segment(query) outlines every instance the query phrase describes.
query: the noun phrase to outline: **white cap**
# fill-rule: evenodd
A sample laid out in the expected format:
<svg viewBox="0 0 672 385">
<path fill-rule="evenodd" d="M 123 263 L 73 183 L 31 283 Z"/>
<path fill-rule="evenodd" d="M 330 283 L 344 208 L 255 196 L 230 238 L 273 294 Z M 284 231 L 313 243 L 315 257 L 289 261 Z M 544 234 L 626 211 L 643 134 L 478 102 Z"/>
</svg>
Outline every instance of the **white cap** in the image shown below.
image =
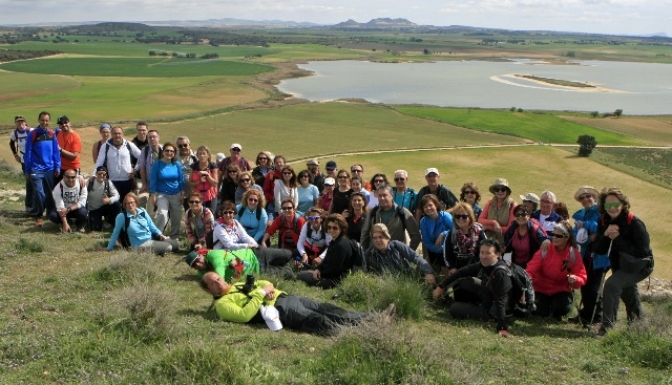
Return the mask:
<svg viewBox="0 0 672 385">
<path fill-rule="evenodd" d="M 579 244 L 583 244 L 587 242 L 589 236 L 587 231 L 585 228 L 581 228 L 578 232 L 576 236 L 576 242 Z"/>
<path fill-rule="evenodd" d="M 222 160 L 226 158 L 226 156 L 225 154 L 220 152 L 216 154 L 216 160 L 218 163 L 222 161 Z"/>
<path fill-rule="evenodd" d="M 282 329 L 283 327 L 282 323 L 279 318 L 279 313 L 277 309 L 273 306 L 265 306 L 261 305 L 261 314 L 266 323 L 270 330 L 276 332 Z"/>
<path fill-rule="evenodd" d="M 233 143 L 230 148 L 230 149 L 239 148 L 237 149 L 242 150 L 242 146 L 241 145 L 237 143 Z"/>
<path fill-rule="evenodd" d="M 436 176 L 440 176 L 440 174 L 437 168 L 428 168 L 425 172 L 425 176 L 430 175 L 428 174 L 434 173 L 438 175 Z"/>
</svg>

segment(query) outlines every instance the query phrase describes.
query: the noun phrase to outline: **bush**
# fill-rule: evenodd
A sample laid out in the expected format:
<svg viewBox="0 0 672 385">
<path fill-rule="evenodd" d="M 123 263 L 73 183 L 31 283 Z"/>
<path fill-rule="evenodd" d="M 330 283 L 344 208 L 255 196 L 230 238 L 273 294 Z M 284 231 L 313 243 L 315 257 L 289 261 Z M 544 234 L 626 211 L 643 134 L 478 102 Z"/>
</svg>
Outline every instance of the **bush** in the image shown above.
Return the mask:
<svg viewBox="0 0 672 385">
<path fill-rule="evenodd" d="M 418 320 L 422 318 L 428 293 L 426 288 L 419 278 L 404 276 L 376 276 L 368 275 L 362 272 L 358 272 L 345 278 L 336 289 L 344 301 L 357 305 L 368 306 L 373 309 L 384 309 L 392 302 L 396 304 L 398 316 Z"/>
<path fill-rule="evenodd" d="M 114 260 L 107 265 L 94 272 L 94 278 L 99 281 L 103 282 L 119 284 L 127 284 L 133 282 L 151 283 L 156 282 L 159 274 L 148 262 L 148 259 L 139 256 L 135 253 L 131 254 L 127 254 L 125 257 Z"/>
<path fill-rule="evenodd" d="M 44 251 L 43 245 L 37 240 L 32 239 L 20 238 L 15 245 L 16 250 L 20 252 L 35 253 L 40 253 Z"/>
</svg>

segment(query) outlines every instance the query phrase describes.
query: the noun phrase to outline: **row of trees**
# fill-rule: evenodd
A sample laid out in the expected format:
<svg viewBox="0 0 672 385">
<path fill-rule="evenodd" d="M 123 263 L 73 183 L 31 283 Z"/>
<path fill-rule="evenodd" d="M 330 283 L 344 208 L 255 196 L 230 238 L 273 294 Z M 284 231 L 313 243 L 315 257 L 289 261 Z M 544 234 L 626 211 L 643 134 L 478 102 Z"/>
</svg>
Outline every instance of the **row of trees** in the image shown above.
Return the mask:
<svg viewBox="0 0 672 385">
<path fill-rule="evenodd" d="M 197 57 L 195 53 L 188 53 L 184 54 L 175 52 L 169 53 L 165 51 L 158 52 L 151 50 L 148 53 L 150 57 L 162 56 L 160 57 L 167 57 L 169 56 L 177 58 L 191 58 L 193 59 Z M 201 59 L 212 59 L 217 58 L 220 56 L 216 53 L 208 53 L 198 57 Z"/>
<path fill-rule="evenodd" d="M 61 51 L 43 50 L 35 51 L 13 50 L 0 50 L 0 62 L 7 62 L 19 60 L 23 60 L 59 54 L 63 53 Z"/>
</svg>

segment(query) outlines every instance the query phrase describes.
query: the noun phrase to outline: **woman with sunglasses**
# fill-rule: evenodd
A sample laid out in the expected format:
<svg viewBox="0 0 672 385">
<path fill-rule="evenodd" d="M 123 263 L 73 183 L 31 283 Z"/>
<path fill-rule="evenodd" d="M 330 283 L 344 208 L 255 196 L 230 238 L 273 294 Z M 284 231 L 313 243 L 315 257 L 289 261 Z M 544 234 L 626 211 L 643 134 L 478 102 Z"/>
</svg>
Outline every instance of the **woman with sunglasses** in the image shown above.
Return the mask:
<svg viewBox="0 0 672 385">
<path fill-rule="evenodd" d="M 476 222 L 475 215 L 472 209 L 472 205 L 467 202 L 461 201 L 456 204 L 453 209 L 453 220 L 455 225 L 450 234 L 445 237 L 444 246 L 444 261 L 449 270 L 448 273 L 451 274 L 463 267 L 479 261 L 479 245 L 482 240 L 486 239 L 485 231 L 481 225 Z"/>
<path fill-rule="evenodd" d="M 224 201 L 235 201 L 235 193 L 238 186 L 238 178 L 240 170 L 239 170 L 237 165 L 231 164 L 224 169 L 225 175 L 222 175 L 221 179 L 221 183 L 219 187 L 219 192 L 218 201 L 220 202 L 220 206 Z"/>
<path fill-rule="evenodd" d="M 299 184 L 297 188 L 298 196 L 298 210 L 305 213 L 312 207 L 317 205 L 317 203 L 319 196 L 319 192 L 318 188 L 314 185 L 310 183 L 310 174 L 308 170 L 304 170 L 298 173 L 298 180 Z"/>
<path fill-rule="evenodd" d="M 235 219 L 239 221 L 249 235 L 254 238 L 257 243 L 260 243 L 267 228 L 268 222 L 268 214 L 264 208 L 266 203 L 263 193 L 256 189 L 250 189 L 243 195 L 242 202 L 236 206 L 236 214 Z"/>
<path fill-rule="evenodd" d="M 162 156 L 160 160 L 153 162 L 150 175 L 150 198 L 156 210 L 155 224 L 160 230 L 164 230 L 170 217 L 170 236 L 176 238 L 179 234 L 183 211 L 182 203 L 185 186 L 182 165 L 175 158 L 177 150 L 175 145 L 167 141 L 163 146 Z"/>
<path fill-rule="evenodd" d="M 236 209 L 236 205 L 231 201 L 226 201 L 220 206 L 219 218 L 217 219 L 213 234 L 214 249 L 235 250 L 253 248 L 258 248 L 258 243 L 250 236 L 249 236 L 241 224 L 235 219 Z"/>
<path fill-rule="evenodd" d="M 235 202 L 237 205 L 241 203 L 243 199 L 243 195 L 249 190 L 254 189 L 263 192 L 263 188 L 260 186 L 254 183 L 254 180 L 250 171 L 246 171 L 239 174 L 238 181 L 238 186 L 235 192 Z"/>
<path fill-rule="evenodd" d="M 215 162 L 212 163 L 210 149 L 206 146 L 202 146 L 197 149 L 196 156 L 198 161 L 191 165 L 191 172 L 189 184 L 195 192 L 199 192 L 201 194 L 204 206 L 210 209 L 211 211 L 216 210 L 217 196 L 217 192 L 219 181 L 219 170 Z"/>
<path fill-rule="evenodd" d="M 282 213 L 276 217 L 266 231 L 262 239 L 261 246 L 263 249 L 269 240 L 275 233 L 279 231 L 278 242 L 278 247 L 293 251 L 293 255 L 298 255 L 297 246 L 301 230 L 306 222 L 305 217 L 298 215 L 295 211 L 295 207 L 293 199 L 286 199 L 278 206 Z"/>
<path fill-rule="evenodd" d="M 570 312 L 573 302 L 573 290 L 578 289 L 585 284 L 587 276 L 583 262 L 576 245 L 572 227 L 568 221 L 561 221 L 555 225 L 553 230 L 549 234 L 552 238 L 552 242 L 546 251 L 538 250 L 525 268 L 533 280 L 537 308 L 535 314 L 544 317 L 552 317 L 559 320 Z"/>
<path fill-rule="evenodd" d="M 493 238 L 503 244 L 504 240 L 503 236 L 515 219 L 514 213 L 514 209 L 517 205 L 514 200 L 510 197 L 511 193 L 507 180 L 503 178 L 499 178 L 490 186 L 489 190 L 494 196 L 485 205 L 482 212 L 478 217 L 478 222 L 484 226 L 488 238 Z"/>
<path fill-rule="evenodd" d="M 275 203 L 275 207 L 281 207 L 281 202 L 288 199 L 292 199 L 295 209 L 298 205 L 299 201 L 298 194 L 298 183 L 296 175 L 292 166 L 286 165 L 281 170 L 281 178 L 275 180 L 274 195 Z"/>
<path fill-rule="evenodd" d="M 313 207 L 307 213 L 308 222 L 302 227 L 297 245 L 298 253 L 302 261 L 294 261 L 298 267 L 307 265 L 316 266 L 321 263 L 328 244 L 332 238 L 327 234 L 323 224 L 323 219 L 324 211 L 317 207 Z"/>
<path fill-rule="evenodd" d="M 195 191 L 189 195 L 188 200 L 189 208 L 185 214 L 185 229 L 186 235 L 190 243 L 190 250 L 194 250 L 198 251 L 202 248 L 206 248 L 206 243 L 207 235 L 213 231 L 215 226 L 215 221 L 214 216 L 211 210 L 203 205 L 203 197 L 199 192 Z"/>
<path fill-rule="evenodd" d="M 473 182 L 469 181 L 464 183 L 461 189 L 459 201 L 470 204 L 474 215 L 477 219 L 480 216 L 483 210 L 481 206 L 477 203 L 480 202 L 481 196 L 478 186 Z"/>
<path fill-rule="evenodd" d="M 268 173 L 273 171 L 274 166 L 271 153 L 267 151 L 261 151 L 257 156 L 255 163 L 256 165 L 252 171 L 252 175 L 256 184 L 263 187 L 265 180 L 265 178 Z"/>
<path fill-rule="evenodd" d="M 339 214 L 331 214 L 325 219 L 326 232 L 333 239 L 329 242 L 324 259 L 315 269 L 301 272 L 297 275 L 297 279 L 304 281 L 310 286 L 316 286 L 326 290 L 337 286 L 340 281 L 353 267 L 355 263 L 355 249 L 352 241 L 347 238 L 347 224 L 344 218 Z"/>
<path fill-rule="evenodd" d="M 372 193 L 369 200 L 367 206 L 369 210 L 377 206 L 378 206 L 378 200 L 376 196 L 376 191 L 380 186 L 389 184 L 386 175 L 382 173 L 376 173 L 371 179 L 370 183 L 371 185 Z"/>
<path fill-rule="evenodd" d="M 511 253 L 511 262 L 525 268 L 534 255 L 539 249 L 546 250 L 551 242 L 549 238 L 537 221 L 531 219 L 531 214 L 526 206 L 520 205 L 514 209 L 514 215 L 515 219 L 504 235 L 505 245 L 505 253 Z"/>
<path fill-rule="evenodd" d="M 654 263 L 649 234 L 642 220 L 633 214 L 630 210 L 629 198 L 617 187 L 610 187 L 602 190 L 599 200 L 601 204 L 599 209 L 601 217 L 598 223 L 597 234 L 594 250 L 596 254 L 608 254 L 611 265 L 612 274 L 604 283 L 603 309 L 602 324 L 597 335 L 598 339 L 602 337 L 615 325 L 620 298 L 624 302 L 628 322 L 639 321 L 642 316 L 642 309 L 637 284 L 652 274 Z"/>
<path fill-rule="evenodd" d="M 361 234 L 364 222 L 365 216 L 367 214 L 368 210 L 365 196 L 359 192 L 355 192 L 351 195 L 349 209 L 344 211 L 343 215 L 346 219 L 348 226 L 348 230 L 347 235 L 349 239 L 359 241 L 361 238 Z"/>
<path fill-rule="evenodd" d="M 350 195 L 354 192 L 350 186 L 350 173 L 346 170 L 339 170 L 336 178 L 337 186 L 334 190 L 332 203 L 329 212 L 333 214 L 342 214 L 344 210 L 348 208 L 350 197 Z"/>
</svg>

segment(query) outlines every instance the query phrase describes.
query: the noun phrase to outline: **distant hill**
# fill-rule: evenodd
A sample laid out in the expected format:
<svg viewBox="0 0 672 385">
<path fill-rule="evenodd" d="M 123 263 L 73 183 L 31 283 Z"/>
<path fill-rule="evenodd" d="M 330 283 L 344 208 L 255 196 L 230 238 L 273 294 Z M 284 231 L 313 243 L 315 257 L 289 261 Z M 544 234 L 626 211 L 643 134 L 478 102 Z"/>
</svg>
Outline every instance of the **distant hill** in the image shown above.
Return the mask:
<svg viewBox="0 0 672 385">
<path fill-rule="evenodd" d="M 297 27 L 309 27 L 320 26 L 320 24 L 305 22 L 300 22 L 276 20 L 263 20 L 259 21 L 255 20 L 238 19 L 230 18 L 225 18 L 221 19 L 193 20 L 180 20 L 158 21 L 145 22 L 145 24 L 155 26 L 168 26 L 191 27 L 208 27 L 212 28 L 223 27 L 245 26 L 254 27 L 274 27 L 278 28 Z"/>
<path fill-rule="evenodd" d="M 406 19 L 402 18 L 393 19 L 389 18 L 377 18 L 365 23 L 359 23 L 354 20 L 350 19 L 344 22 L 339 23 L 332 26 L 331 27 L 338 29 L 393 29 L 414 27 L 418 27 L 418 25 Z"/>
</svg>

